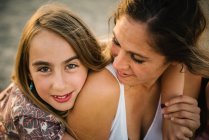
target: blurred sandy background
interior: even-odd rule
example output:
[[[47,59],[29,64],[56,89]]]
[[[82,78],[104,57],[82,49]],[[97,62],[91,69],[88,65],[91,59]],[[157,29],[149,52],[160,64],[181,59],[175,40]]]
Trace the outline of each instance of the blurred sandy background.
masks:
[[[17,45],[24,25],[26,22],[39,6],[45,3],[50,2],[60,2],[65,4],[68,6],[82,18],[87,24],[94,33],[99,37],[104,38],[108,33],[108,18],[112,13],[116,6],[119,0],[49,0],[0,0],[0,91],[6,87],[10,82],[10,77],[14,62],[15,54],[17,49]],[[201,46],[209,48],[209,33],[207,29],[201,39]],[[209,24],[209,0],[201,0],[201,3],[207,17],[207,21]]]
[[[39,6],[45,3],[52,2],[58,2],[66,4],[69,8],[79,15],[96,35],[101,38],[105,37],[108,33],[108,18],[112,13],[119,0],[49,0],[0,0],[0,91],[4,89],[10,82],[10,77],[13,67],[16,52],[19,39],[20,39],[21,33],[26,22]]]

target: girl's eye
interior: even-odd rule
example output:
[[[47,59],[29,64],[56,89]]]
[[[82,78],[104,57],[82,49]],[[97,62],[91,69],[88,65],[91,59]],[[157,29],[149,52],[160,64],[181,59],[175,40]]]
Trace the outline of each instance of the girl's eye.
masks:
[[[132,54],[130,55],[132,60],[137,63],[140,64],[144,63],[146,61],[142,60],[141,60],[137,58],[136,58],[135,54]]]
[[[50,71],[51,70],[47,67],[41,67],[37,70],[44,73],[45,73]]]
[[[112,39],[112,43],[117,46],[121,46],[120,45],[116,38],[114,36]]]
[[[79,66],[75,64],[68,64],[67,67],[67,69],[74,69]]]

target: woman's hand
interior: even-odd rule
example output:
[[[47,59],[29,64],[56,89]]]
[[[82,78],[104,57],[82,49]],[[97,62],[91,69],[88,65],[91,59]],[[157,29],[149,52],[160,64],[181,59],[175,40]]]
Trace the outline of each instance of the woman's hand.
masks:
[[[163,131],[163,138],[166,139],[172,140],[176,139],[183,140],[189,140],[193,135],[193,134],[195,131],[200,125],[200,109],[199,109],[197,101],[194,98],[187,96],[180,95],[180,96],[174,98],[165,103],[165,107],[163,109],[162,107],[162,112],[165,119],[164,118]]]

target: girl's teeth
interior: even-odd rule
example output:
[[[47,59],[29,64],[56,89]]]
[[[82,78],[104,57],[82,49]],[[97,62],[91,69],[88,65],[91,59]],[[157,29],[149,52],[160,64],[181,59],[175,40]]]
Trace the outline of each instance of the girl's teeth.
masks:
[[[56,98],[62,99],[66,98],[67,95],[63,95],[65,96],[53,96]]]

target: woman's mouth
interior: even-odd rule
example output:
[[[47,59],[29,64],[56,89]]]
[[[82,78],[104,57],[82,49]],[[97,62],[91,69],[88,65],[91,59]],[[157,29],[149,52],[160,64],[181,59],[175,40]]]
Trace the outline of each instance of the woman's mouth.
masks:
[[[122,78],[124,78],[129,77],[129,75],[119,71],[117,71],[117,75]]]

